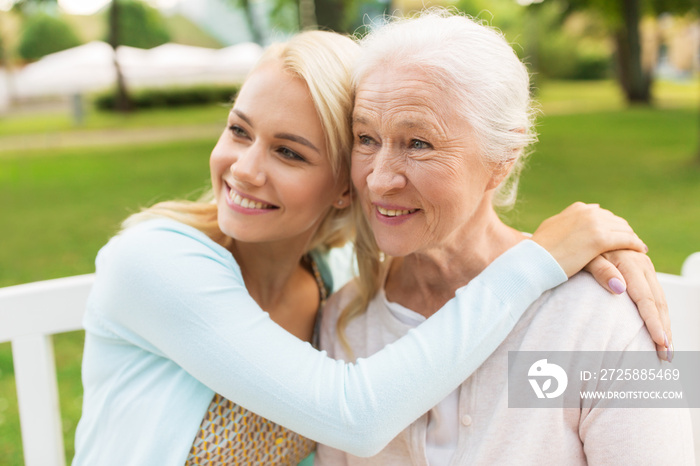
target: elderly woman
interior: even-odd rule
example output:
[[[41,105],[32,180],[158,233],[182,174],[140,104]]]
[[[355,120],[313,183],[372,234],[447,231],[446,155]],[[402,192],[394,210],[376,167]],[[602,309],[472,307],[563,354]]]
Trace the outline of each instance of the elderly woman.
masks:
[[[461,16],[433,10],[413,19],[398,20],[369,35],[363,42],[363,59],[355,72],[356,96],[353,119],[352,179],[358,191],[359,218],[358,259],[362,279],[349,285],[330,300],[324,315],[321,343],[331,356],[348,360],[367,357],[407,333],[437,311],[454,294],[459,285],[475,277],[498,256],[528,236],[502,223],[493,207],[512,202],[516,177],[526,148],[534,139],[528,73],[504,38],[494,30]],[[681,409],[508,409],[508,351],[537,350],[575,351],[654,350],[654,345],[629,297],[609,295],[586,273],[579,273],[566,283],[544,294],[531,305],[504,343],[459,388],[407,428],[376,456],[362,459],[321,445],[315,464],[342,465],[587,464],[692,464],[693,456],[688,412]]]

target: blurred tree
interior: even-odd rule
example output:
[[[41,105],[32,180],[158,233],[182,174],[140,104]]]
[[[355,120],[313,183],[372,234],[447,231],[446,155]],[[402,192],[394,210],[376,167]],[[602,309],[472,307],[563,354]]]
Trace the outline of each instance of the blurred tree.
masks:
[[[269,12],[270,18],[275,27],[279,29],[292,31],[310,29],[315,29],[317,25],[316,21],[315,0],[272,0]],[[238,8],[242,8],[253,41],[259,44],[264,44],[265,39],[259,16],[252,4],[252,0],[228,0],[229,3]],[[295,17],[291,21],[290,17]]]
[[[25,19],[33,13],[46,13],[51,12],[53,13],[57,11],[57,0],[13,0],[11,11],[17,13]],[[7,72],[7,84],[9,91],[11,102],[14,98],[14,85],[12,77],[10,76],[13,71],[14,63],[17,53],[16,47],[12,51],[6,44],[4,48],[1,44],[0,51],[4,55],[0,59],[0,66],[4,67]]]
[[[3,36],[4,32],[4,28],[1,21],[2,18],[0,16],[0,68],[3,68],[7,69],[8,53],[5,44],[5,40]]]
[[[8,92],[10,104],[14,99],[13,93],[12,78],[10,74],[12,70],[10,62],[3,37],[4,27],[3,29],[0,24],[0,69],[5,70],[5,84]]]
[[[272,0],[269,13],[271,21],[276,28],[291,31],[321,28],[325,30],[331,30],[343,33],[351,33],[358,24],[356,12],[361,1],[355,0]],[[228,0],[230,4],[243,10],[252,38],[256,43],[263,44],[265,40],[259,18],[252,4],[252,0]],[[295,18],[290,22],[290,16]]]
[[[234,6],[242,9],[245,15],[247,24],[253,41],[258,44],[262,45],[264,37],[251,5],[251,0],[229,0],[229,3],[233,4]]]
[[[346,15],[346,10],[348,10],[352,2],[345,0],[315,0],[315,14],[318,25],[324,29],[328,29],[339,32],[346,32],[347,24],[347,18],[351,15]]]
[[[118,45],[123,45],[148,49],[168,42],[170,38],[164,19],[158,10],[139,0],[119,0],[112,2],[111,10],[116,11],[117,22],[113,22],[112,11],[110,11],[110,35],[113,34],[112,28],[116,29],[118,41]],[[118,3],[116,10],[113,7]]]
[[[698,11],[698,0],[558,0],[564,3],[566,7],[565,14],[581,9],[590,9],[600,13],[610,28],[616,47],[616,60],[617,78],[629,103],[651,104],[651,98],[652,70],[644,70],[642,66],[639,26],[642,15],[646,13],[658,15],[665,12],[679,14],[685,13],[693,10]],[[537,8],[538,4],[531,6]]]
[[[300,31],[301,30],[317,29],[318,27],[316,12],[317,5],[315,0],[297,0],[299,24]]]
[[[27,17],[23,25],[18,47],[18,52],[21,57],[28,60],[35,60],[51,53],[60,51],[80,45],[82,43],[69,24],[62,19],[42,12],[34,13]]]
[[[458,0],[456,4],[458,9],[499,29],[513,45],[518,56],[525,62],[532,73],[531,77],[533,89],[538,88],[540,79],[604,79],[610,75],[612,50],[607,29],[597,15],[587,11],[564,16],[562,2],[552,1],[530,7],[518,4],[513,0]]]
[[[362,26],[364,12],[371,16],[375,16],[381,13],[388,2],[384,2],[381,6],[377,0],[315,0],[316,16],[319,27],[347,34],[353,34],[357,28]]]
[[[55,10],[57,7],[57,0],[14,0],[14,3],[12,7],[13,10],[18,12],[23,15],[28,15],[39,10],[47,11],[45,9],[51,9]]]
[[[116,76],[116,84],[115,109],[120,112],[125,113],[131,110],[132,108],[127,87],[117,56],[117,47],[122,44],[121,12],[121,0],[112,0],[109,11],[108,18],[109,27],[108,30],[108,42],[113,50],[114,63]]]
[[[107,41],[115,51],[116,89],[115,107],[117,111],[126,112],[133,110],[126,82],[117,58],[116,49],[121,45],[143,48],[151,48],[165,43],[170,40],[170,36],[162,16],[158,10],[138,0],[112,0],[109,11],[108,18],[109,25]]]

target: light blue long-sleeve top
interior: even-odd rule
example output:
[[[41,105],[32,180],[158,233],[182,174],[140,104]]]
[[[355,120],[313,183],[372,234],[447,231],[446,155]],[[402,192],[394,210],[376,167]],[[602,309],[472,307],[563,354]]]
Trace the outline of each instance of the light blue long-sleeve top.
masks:
[[[314,440],[358,455],[371,456],[383,448],[395,435],[455,389],[496,349],[531,303],[546,290],[566,281],[566,275],[549,253],[532,241],[523,241],[498,258],[429,320],[380,352],[353,364],[334,360],[277,326],[248,294],[239,267],[231,253],[198,230],[172,220],[160,219],[141,223],[114,237],[97,255],[95,284],[89,299],[85,320],[86,336],[82,372],[84,388],[83,413],[77,429],[75,465],[182,465],[208,406],[215,392],[254,412]]]

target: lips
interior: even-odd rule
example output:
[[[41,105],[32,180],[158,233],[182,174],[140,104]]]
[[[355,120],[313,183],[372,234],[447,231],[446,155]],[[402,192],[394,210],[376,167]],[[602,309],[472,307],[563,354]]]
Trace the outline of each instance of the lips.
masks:
[[[416,212],[419,209],[390,209],[377,205],[377,211],[382,215],[389,217],[396,217],[404,215],[408,215]]]
[[[374,211],[375,212],[374,217],[382,224],[390,226],[396,226],[401,225],[413,218],[422,209],[410,209],[403,206],[373,203]]]
[[[229,202],[241,209],[258,210],[270,210],[277,209],[278,207],[251,196],[245,195],[227,185],[226,186],[228,198]]]

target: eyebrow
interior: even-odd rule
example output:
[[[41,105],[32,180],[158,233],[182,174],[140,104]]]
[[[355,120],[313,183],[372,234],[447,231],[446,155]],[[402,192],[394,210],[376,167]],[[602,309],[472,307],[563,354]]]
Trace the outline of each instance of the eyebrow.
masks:
[[[247,123],[248,125],[253,126],[252,122],[251,121],[244,113],[239,110],[234,108],[232,111],[234,113]]]
[[[319,153],[321,152],[315,145],[305,138],[300,136],[288,133],[278,133],[274,135],[277,138],[284,139],[299,143],[312,149]]]
[[[409,119],[405,119],[398,122],[397,121],[397,126],[401,127],[412,128],[425,128],[430,125],[426,125],[425,123],[426,122]]]
[[[320,154],[320,151],[315,145],[305,138],[301,136],[288,133],[276,133],[275,136],[276,138],[289,140],[303,145],[308,147],[314,150]],[[239,110],[234,108],[232,111],[249,125],[252,127],[254,127],[249,117]]]
[[[360,114],[361,115],[353,115],[352,122],[353,126],[355,124],[360,124],[369,125],[370,123],[370,119],[364,115]]]
[[[396,122],[395,126],[399,127],[403,127],[415,129],[430,129],[430,125],[422,121],[413,119],[403,119]],[[356,124],[371,125],[371,119],[363,115],[353,116],[352,124]]]

